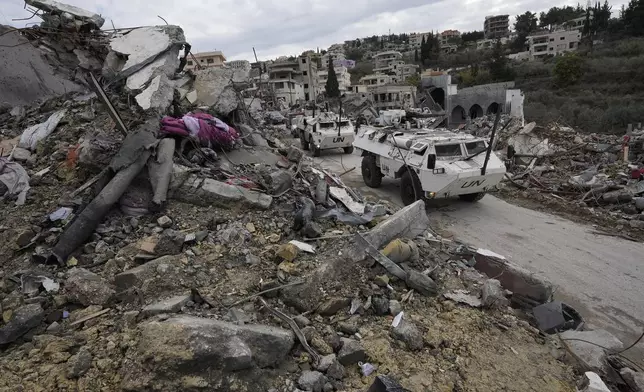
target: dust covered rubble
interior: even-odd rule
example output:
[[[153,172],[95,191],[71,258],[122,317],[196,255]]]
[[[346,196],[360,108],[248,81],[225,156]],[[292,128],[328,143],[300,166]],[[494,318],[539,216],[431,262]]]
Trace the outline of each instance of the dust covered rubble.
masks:
[[[561,351],[556,340],[542,337],[527,321],[530,307],[550,300],[551,286],[494,254],[445,241],[429,230],[423,201],[398,211],[386,202],[367,199],[342,183],[341,178],[314,165],[302,151],[288,145],[288,130],[271,116],[248,112],[242,92],[246,76],[227,69],[183,72],[175,60],[187,43],[179,26],[164,26],[121,30],[109,35],[96,30],[100,21],[90,12],[72,11],[52,1],[32,2],[45,12],[46,23],[82,24],[99,39],[90,46],[72,35],[57,49],[70,71],[84,64],[111,82],[104,101],[101,91],[72,93],[0,113],[3,161],[19,164],[29,177],[24,204],[16,206],[14,188],[5,185],[0,213],[1,305],[0,343],[4,352],[0,362],[0,389],[49,390],[188,390],[363,391],[388,373],[410,390],[476,388],[490,391],[509,384],[546,390],[575,381],[571,367],[556,360]],[[44,122],[64,110],[63,116],[30,141],[29,148],[17,147],[24,130]],[[442,296],[458,289],[489,304],[483,311]],[[364,205],[364,214],[354,214],[329,189],[344,188],[353,201]],[[507,268],[509,272],[498,284],[490,282],[472,266],[482,269]],[[213,125],[192,135],[181,124],[202,118]],[[29,37],[42,45],[60,38],[35,27]],[[494,372],[489,360],[501,347],[511,359],[496,358],[508,371]],[[476,376],[481,370],[495,375],[486,381]],[[527,314],[506,306],[509,302],[525,307]],[[207,93],[215,88],[224,92],[218,100]],[[530,290],[521,291],[522,282],[536,283]],[[69,77],[85,88],[87,79]],[[197,92],[194,103],[186,97],[191,91]]]
[[[509,173],[505,182],[507,189],[501,193],[507,197],[516,197],[518,188],[519,194],[538,201],[563,212],[567,210],[579,217],[586,217],[605,226],[608,234],[641,237],[644,226],[644,148],[644,130],[641,125],[629,126],[622,135],[588,133],[555,123],[542,126],[534,123],[522,124],[519,120],[501,116],[498,135],[495,139],[497,153],[505,158]],[[480,136],[489,136],[495,119],[488,116],[473,121],[462,130]]]

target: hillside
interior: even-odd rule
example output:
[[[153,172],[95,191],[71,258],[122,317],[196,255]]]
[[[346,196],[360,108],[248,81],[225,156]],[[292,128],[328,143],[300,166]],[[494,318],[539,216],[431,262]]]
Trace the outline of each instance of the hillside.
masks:
[[[516,85],[526,93],[525,114],[527,120],[542,123],[557,121],[587,132],[614,133],[623,132],[629,123],[636,123],[644,121],[644,38],[628,38],[619,40],[608,40],[594,47],[592,51],[588,49],[582,50],[578,53],[580,72],[578,80],[563,84],[556,79],[555,65],[563,58],[553,58],[542,61],[525,62],[513,65],[516,75]]]

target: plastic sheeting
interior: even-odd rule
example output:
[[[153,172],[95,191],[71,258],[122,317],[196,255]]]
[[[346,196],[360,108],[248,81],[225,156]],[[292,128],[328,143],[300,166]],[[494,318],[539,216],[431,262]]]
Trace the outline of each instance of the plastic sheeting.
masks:
[[[48,137],[55,129],[66,114],[66,110],[60,110],[51,115],[45,122],[31,126],[24,131],[21,136],[18,145],[18,147],[24,148],[33,151],[36,149],[38,142]]]
[[[26,200],[27,193],[30,188],[29,183],[29,177],[25,169],[19,163],[12,162],[5,158],[0,158],[0,182],[6,186],[5,196],[17,196],[16,205],[23,205]]]

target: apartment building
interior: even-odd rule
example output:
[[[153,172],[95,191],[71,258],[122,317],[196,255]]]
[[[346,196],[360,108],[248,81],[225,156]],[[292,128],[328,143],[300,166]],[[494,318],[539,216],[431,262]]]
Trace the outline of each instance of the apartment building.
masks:
[[[193,53],[190,57],[189,55],[185,68],[186,69],[193,70],[197,68],[216,67],[222,67],[226,59],[224,55],[221,51],[214,51],[210,52]]]
[[[581,33],[577,30],[559,30],[561,31],[550,32],[546,32],[529,36],[527,38],[529,49],[531,59],[541,58],[549,55],[554,56],[560,55],[566,52],[577,50],[581,37]]]
[[[292,105],[305,98],[304,86],[301,80],[302,73],[299,69],[299,63],[297,58],[293,60],[283,60],[274,62],[269,69],[269,78],[268,82],[278,100],[283,99],[288,105]]]
[[[370,74],[372,75],[367,75],[359,79],[359,84],[367,86],[373,86],[384,85],[398,82],[398,78],[395,76],[383,74]]]
[[[315,101],[316,97],[322,90],[323,86],[319,81],[318,73],[319,72],[317,60],[313,55],[308,54],[304,56],[299,56],[297,60],[298,62],[299,70],[301,74],[299,79],[303,86],[304,90],[304,101]],[[323,65],[322,69],[324,69]]]
[[[399,81],[405,81],[409,77],[417,74],[419,69],[419,65],[413,64],[407,64],[403,62],[402,64],[398,63],[393,65],[392,69],[394,73]]]
[[[381,85],[368,88],[368,93],[371,95],[371,99],[375,108],[379,110],[400,109],[414,106],[416,87],[407,85]]]
[[[486,16],[484,22],[484,35],[486,39],[494,39],[509,36],[509,15],[496,15],[494,16]]]
[[[374,72],[383,72],[389,70],[390,65],[401,63],[404,63],[402,53],[395,51],[385,51],[377,53],[373,56],[374,66]]]
[[[451,42],[454,42],[454,40],[460,38],[461,34],[458,30],[446,30],[442,32],[441,32],[438,37],[442,48],[444,46],[450,45]]]
[[[238,69],[250,70],[251,69],[251,65],[249,61],[245,60],[235,60],[231,61],[226,61],[225,65],[231,68]]]
[[[334,69],[337,78],[340,92],[343,93],[350,91],[351,82],[350,79],[350,75],[347,68],[342,66],[336,67],[334,65]],[[322,70],[318,71],[318,78],[322,91],[326,91],[326,85],[328,78],[328,72],[327,68]]]
[[[409,34],[409,43],[412,48],[416,49],[420,49],[423,39],[423,37],[426,41],[430,35],[430,31],[425,33],[413,33]]]

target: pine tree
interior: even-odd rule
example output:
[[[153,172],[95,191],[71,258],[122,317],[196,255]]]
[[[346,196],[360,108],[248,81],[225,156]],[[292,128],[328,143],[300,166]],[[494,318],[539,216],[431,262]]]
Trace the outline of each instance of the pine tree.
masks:
[[[340,96],[339,85],[335,71],[333,66],[333,62],[329,59],[328,66],[328,76],[325,88],[326,88],[326,93],[328,97],[332,98]]]
[[[416,63],[420,62],[419,61],[418,49],[415,49],[414,54],[414,62]]]
[[[423,64],[425,59],[426,49],[427,43],[424,35],[423,35],[421,43],[420,58],[420,60]]]

